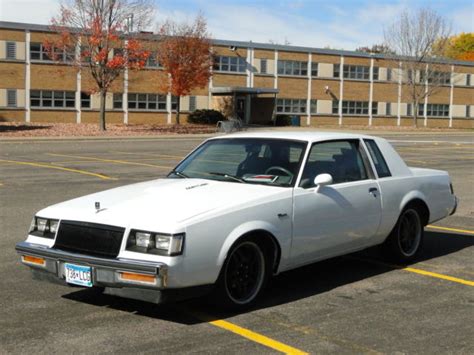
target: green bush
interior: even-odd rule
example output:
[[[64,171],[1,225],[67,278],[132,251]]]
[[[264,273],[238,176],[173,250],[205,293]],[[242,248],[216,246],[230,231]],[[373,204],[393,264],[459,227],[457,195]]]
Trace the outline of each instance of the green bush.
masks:
[[[218,121],[221,121],[226,119],[225,117],[220,111],[207,109],[203,109],[201,110],[197,110],[189,114],[188,118],[188,122],[190,123],[201,124],[208,124],[213,125],[217,124]]]
[[[277,115],[275,118],[275,126],[291,126],[291,116],[282,114],[284,115]]]

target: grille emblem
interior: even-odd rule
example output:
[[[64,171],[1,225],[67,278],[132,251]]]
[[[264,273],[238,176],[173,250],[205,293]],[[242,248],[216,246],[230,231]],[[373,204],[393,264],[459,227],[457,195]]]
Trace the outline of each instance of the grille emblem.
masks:
[[[96,212],[99,212],[100,208],[100,202],[95,202],[95,206]]]

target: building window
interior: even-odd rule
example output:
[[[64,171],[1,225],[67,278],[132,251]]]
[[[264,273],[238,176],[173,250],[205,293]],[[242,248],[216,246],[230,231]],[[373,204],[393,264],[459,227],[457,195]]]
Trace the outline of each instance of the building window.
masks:
[[[340,64],[334,64],[333,67],[333,77],[336,78],[340,78]]]
[[[189,99],[189,111],[191,112],[195,111],[197,107],[196,96],[190,96]]]
[[[373,101],[372,104],[372,115],[377,115],[378,113],[378,102]]]
[[[114,93],[113,96],[113,108],[116,109],[123,109],[123,94],[121,93]]]
[[[75,91],[61,91],[39,90],[30,90],[30,103],[32,107],[49,108],[75,108]]]
[[[242,73],[246,71],[247,64],[245,59],[240,57],[220,56],[216,56],[214,59],[214,63],[213,67],[215,71],[230,72],[238,72]]]
[[[90,49],[86,46],[81,46],[80,51],[80,58],[81,62],[86,63],[90,63],[91,61],[91,54]]]
[[[377,67],[373,67],[373,80],[379,80],[379,68]]]
[[[469,118],[471,117],[470,110],[470,105],[466,105],[466,110],[465,115],[468,119]]]
[[[54,60],[58,61],[67,62],[73,61],[75,57],[75,51],[72,47],[72,49],[65,50],[53,48],[53,59],[49,55],[42,43],[30,43],[30,59],[35,60],[49,61]]]
[[[85,92],[81,92],[81,108],[91,108],[91,96],[90,94]]]
[[[407,104],[407,116],[412,116],[412,104]]]
[[[281,60],[283,61],[278,61],[278,74],[283,75],[304,76],[308,74],[307,66],[307,62],[299,61],[295,61]]]
[[[466,86],[470,86],[471,84],[471,74],[467,74],[466,79]]]
[[[370,67],[366,66],[346,65],[344,65],[343,74],[344,78],[352,79],[365,80],[369,80],[370,76]],[[378,76],[378,70],[377,72],[377,78]]]
[[[314,62],[312,62],[311,65],[311,76],[313,77],[317,77],[318,75],[318,63]]]
[[[413,81],[413,80],[414,74],[413,76],[414,71],[412,69],[408,69],[407,72],[407,77],[409,82]]]
[[[146,62],[145,66],[151,68],[163,68],[157,60],[157,53],[155,52],[151,52],[146,61]]]
[[[451,73],[449,72],[432,72],[430,76],[428,78],[428,82],[429,84],[436,83],[443,85],[450,85],[451,81]],[[426,72],[424,71],[420,71],[420,82],[424,83],[425,81]]]
[[[16,43],[14,42],[6,42],[6,59],[16,59]]]
[[[426,116],[429,117],[449,117],[449,105],[447,104],[427,104],[427,109]],[[424,105],[420,104],[419,106],[418,113],[420,116],[424,116]]]
[[[166,111],[167,107],[166,103],[167,101],[167,95],[163,95],[142,93],[128,93],[128,108],[137,110],[160,111]],[[174,112],[177,108],[177,97],[172,96],[171,101],[171,108]]]
[[[317,114],[317,100],[315,99],[311,99],[310,102],[310,113],[313,114]]]
[[[16,89],[8,89],[6,90],[7,94],[7,107],[17,107],[17,93]]]
[[[267,63],[267,59],[261,59],[260,62],[260,73],[265,74],[269,73],[268,72]]]
[[[391,116],[392,115],[391,110],[391,103],[386,103],[386,114],[387,116]]]
[[[392,70],[391,68],[387,68],[387,81],[391,81],[392,79]]]
[[[342,114],[357,115],[368,115],[369,111],[369,102],[365,101],[342,101]],[[339,101],[335,100],[333,101],[332,112],[333,114],[337,114],[339,111]],[[376,115],[378,111],[377,106],[378,108],[378,103],[373,101],[372,106],[372,114]]]
[[[306,100],[304,99],[277,99],[277,105],[276,109],[277,113],[295,113],[297,114],[306,113]]]

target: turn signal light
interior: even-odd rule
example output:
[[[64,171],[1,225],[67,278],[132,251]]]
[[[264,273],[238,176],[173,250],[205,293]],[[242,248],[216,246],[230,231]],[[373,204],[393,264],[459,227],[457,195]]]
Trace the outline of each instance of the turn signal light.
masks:
[[[25,255],[23,256],[22,257],[22,262],[29,264],[32,264],[40,266],[45,266],[45,259],[43,258],[31,256]]]
[[[135,282],[144,283],[155,284],[156,282],[156,276],[152,275],[135,273],[123,272],[120,273],[120,278],[125,281]]]

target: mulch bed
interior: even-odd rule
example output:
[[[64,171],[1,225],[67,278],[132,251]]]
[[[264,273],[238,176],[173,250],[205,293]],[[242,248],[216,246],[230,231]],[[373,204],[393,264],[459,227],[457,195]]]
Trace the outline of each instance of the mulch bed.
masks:
[[[101,131],[97,124],[84,123],[80,124],[70,123],[34,123],[4,122],[0,122],[0,137],[70,137],[93,136],[148,136],[180,134],[207,134],[216,132],[216,127],[212,125],[197,125],[193,124],[171,125],[162,125],[146,124],[136,125],[114,124],[107,124],[107,131]]]

